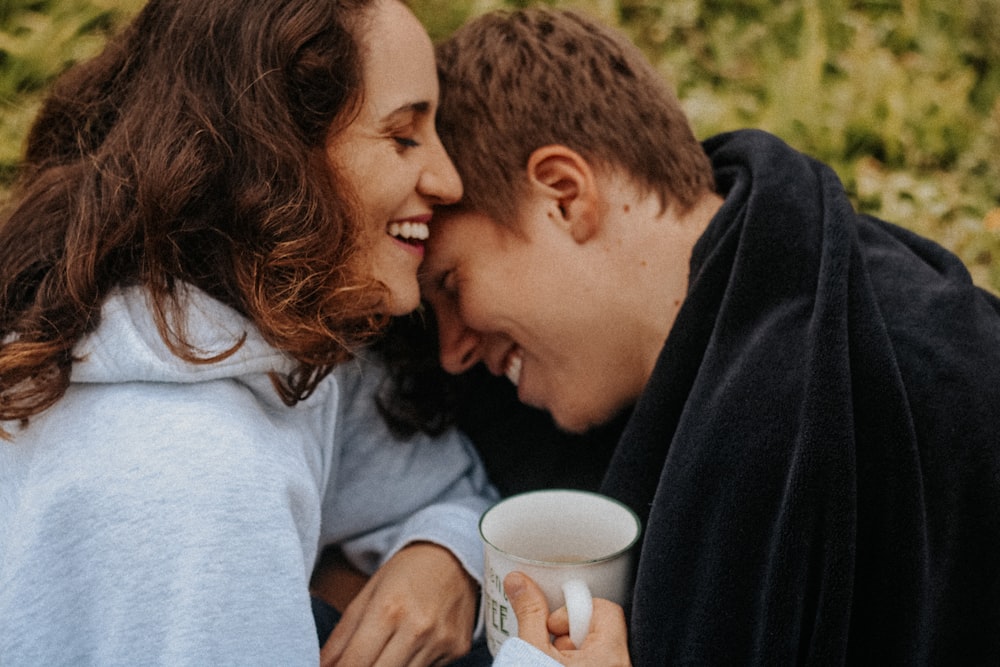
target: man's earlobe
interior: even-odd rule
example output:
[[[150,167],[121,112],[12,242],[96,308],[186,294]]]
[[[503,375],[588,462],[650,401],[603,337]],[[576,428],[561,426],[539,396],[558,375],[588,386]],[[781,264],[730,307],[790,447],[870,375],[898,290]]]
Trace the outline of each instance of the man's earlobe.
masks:
[[[530,184],[537,194],[552,200],[552,211],[550,217],[572,234],[573,240],[580,244],[588,241],[598,231],[599,217],[598,195],[593,171],[586,159],[568,147],[560,145],[552,145],[536,149],[528,159],[527,173]]]

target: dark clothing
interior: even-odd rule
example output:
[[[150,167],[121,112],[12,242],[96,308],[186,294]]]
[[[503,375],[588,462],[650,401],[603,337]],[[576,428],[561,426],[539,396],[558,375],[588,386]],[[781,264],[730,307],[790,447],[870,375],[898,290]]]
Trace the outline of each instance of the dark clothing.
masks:
[[[341,615],[337,609],[320,598],[311,595],[311,603],[314,621],[316,626],[319,644],[321,648],[329,637],[338,622],[340,621]]]
[[[973,286],[961,262],[936,244],[887,223],[854,212],[834,172],[765,133],[745,130],[706,141],[725,203],[694,250],[689,293],[610,464],[601,490],[628,503],[642,518],[645,529],[630,616],[631,657],[635,665],[1000,665],[1000,300]]]
[[[518,493],[543,488],[569,488],[597,491],[611,456],[624,426],[627,414],[585,434],[571,434],[559,430],[547,412],[523,404],[518,401],[516,389],[506,377],[495,377],[480,364],[466,374],[465,399],[458,412],[458,424],[470,437],[478,449],[492,482],[504,497]]]

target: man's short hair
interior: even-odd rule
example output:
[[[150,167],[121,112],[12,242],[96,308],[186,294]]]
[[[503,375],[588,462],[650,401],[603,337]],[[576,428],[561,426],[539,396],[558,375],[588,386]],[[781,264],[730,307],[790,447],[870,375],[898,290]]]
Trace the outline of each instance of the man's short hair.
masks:
[[[573,11],[536,8],[511,12],[499,11],[474,18],[438,47],[438,65],[442,88],[438,121],[440,135],[462,178],[465,195],[459,207],[480,212],[502,222],[513,223],[531,152],[545,145],[560,144],[575,150],[597,167],[617,169],[647,191],[658,194],[663,205],[673,204],[687,210],[703,192],[715,189],[711,165],[667,81],[624,35]]]

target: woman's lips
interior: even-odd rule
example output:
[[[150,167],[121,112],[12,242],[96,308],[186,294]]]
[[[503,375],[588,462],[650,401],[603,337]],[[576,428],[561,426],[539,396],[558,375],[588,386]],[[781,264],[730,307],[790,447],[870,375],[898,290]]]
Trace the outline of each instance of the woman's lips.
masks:
[[[430,216],[423,216],[419,218],[393,221],[387,225],[386,232],[401,248],[421,258],[424,253],[424,244],[429,235],[429,224]]]
[[[409,220],[400,222],[395,221],[390,223],[387,228],[387,232],[390,236],[408,243],[421,243],[429,237],[429,225],[424,221],[414,221]]]

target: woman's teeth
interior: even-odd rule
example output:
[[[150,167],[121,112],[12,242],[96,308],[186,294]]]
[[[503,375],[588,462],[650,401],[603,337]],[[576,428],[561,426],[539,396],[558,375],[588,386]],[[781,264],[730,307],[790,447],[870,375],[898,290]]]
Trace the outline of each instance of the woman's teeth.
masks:
[[[504,372],[506,377],[514,386],[518,386],[522,369],[523,359],[519,353],[511,354]]]
[[[429,227],[426,223],[416,222],[392,222],[388,227],[388,234],[394,237],[412,241],[421,241],[426,240],[429,236]]]

